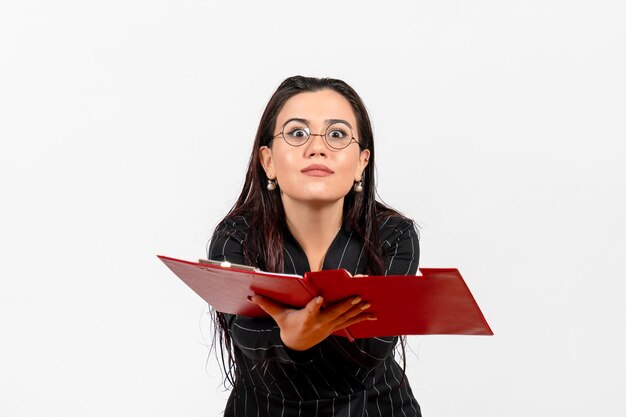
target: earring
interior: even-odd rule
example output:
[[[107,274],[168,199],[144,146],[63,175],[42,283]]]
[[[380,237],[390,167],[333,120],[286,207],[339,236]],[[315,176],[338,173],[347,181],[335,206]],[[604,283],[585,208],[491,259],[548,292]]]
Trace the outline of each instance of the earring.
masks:
[[[363,191],[363,182],[362,180],[358,180],[357,182],[356,180],[353,186],[353,190],[358,193],[359,193]]]
[[[268,179],[267,184],[267,186],[266,186],[269,191],[272,191],[276,189],[276,184],[275,180],[271,179]]]

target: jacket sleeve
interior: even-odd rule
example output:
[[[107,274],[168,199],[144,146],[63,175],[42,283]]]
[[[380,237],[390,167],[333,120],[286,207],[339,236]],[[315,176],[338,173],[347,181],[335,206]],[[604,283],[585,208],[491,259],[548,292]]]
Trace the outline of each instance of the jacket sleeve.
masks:
[[[418,236],[414,225],[412,221],[405,219],[395,219],[391,218],[386,220],[387,227],[384,227],[381,233],[381,243],[383,251],[385,266],[384,275],[415,275],[418,268],[420,251]]]
[[[413,222],[407,219],[395,217],[389,217],[381,223],[381,244],[384,261],[384,275],[416,275],[419,261],[419,245],[418,236]],[[357,339],[353,344],[346,340],[338,341],[348,355],[358,362],[362,366],[370,368],[376,366],[392,354],[398,341],[398,336],[391,337],[380,337]]]
[[[222,313],[228,324],[228,331],[234,344],[244,355],[254,360],[275,360],[287,363],[298,363],[310,361],[310,353],[294,351],[286,347],[281,340],[279,327],[271,317],[265,318],[253,318]],[[211,240],[207,254],[209,259],[247,265],[243,250],[243,245],[247,235],[247,221],[241,217],[226,220],[218,225]]]

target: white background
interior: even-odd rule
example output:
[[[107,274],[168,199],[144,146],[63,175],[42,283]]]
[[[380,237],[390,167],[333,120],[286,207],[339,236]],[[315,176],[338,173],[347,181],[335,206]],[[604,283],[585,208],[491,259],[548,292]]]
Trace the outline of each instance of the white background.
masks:
[[[626,307],[623,261],[626,250],[626,143],[626,8],[621,1],[420,1],[410,2],[314,1],[249,2],[169,1],[11,1],[0,5],[0,257],[0,416],[220,416],[227,394],[220,390],[220,372],[209,353],[210,327],[205,304],[155,258],[157,253],[192,260],[205,255],[205,246],[217,221],[226,213],[240,190],[256,127],[266,101],[284,77],[297,74],[343,78],[359,92],[371,112],[377,142],[379,191],[381,198],[421,224],[422,267],[459,267],[495,332],[495,337],[412,336],[408,375],[425,416],[624,416]]]

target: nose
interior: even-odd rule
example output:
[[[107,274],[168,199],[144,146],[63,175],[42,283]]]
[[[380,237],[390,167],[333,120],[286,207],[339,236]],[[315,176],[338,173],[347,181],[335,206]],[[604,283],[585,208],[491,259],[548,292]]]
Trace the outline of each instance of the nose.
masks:
[[[309,157],[315,155],[326,156],[328,149],[324,139],[323,134],[310,134],[309,140],[307,146],[306,152]]]

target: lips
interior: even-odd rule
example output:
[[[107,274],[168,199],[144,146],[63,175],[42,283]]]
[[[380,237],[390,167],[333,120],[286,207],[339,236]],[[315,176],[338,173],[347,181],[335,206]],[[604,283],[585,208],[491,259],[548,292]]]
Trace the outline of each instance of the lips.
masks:
[[[303,169],[301,172],[306,175],[313,176],[325,176],[329,175],[333,173],[333,171],[324,165],[320,164],[312,164]]]

